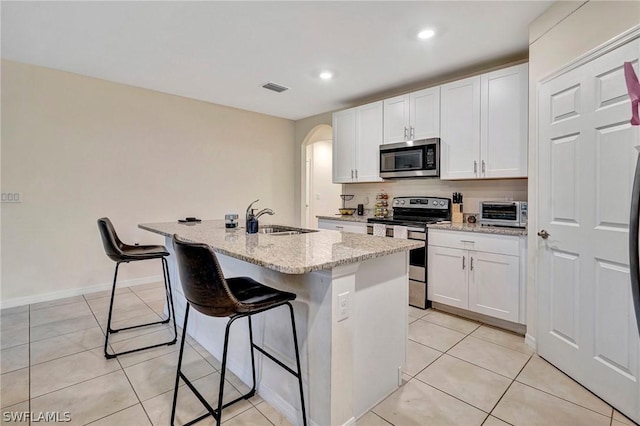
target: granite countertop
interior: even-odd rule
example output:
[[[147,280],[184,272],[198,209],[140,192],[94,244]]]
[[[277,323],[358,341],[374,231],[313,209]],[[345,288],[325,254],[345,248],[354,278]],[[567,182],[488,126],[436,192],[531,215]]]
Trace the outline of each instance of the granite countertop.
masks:
[[[483,226],[479,224],[459,223],[437,223],[433,224],[429,224],[428,229],[438,229],[468,232],[473,232],[502,235],[521,236],[527,236],[527,229],[495,226]]]
[[[283,273],[292,274],[303,274],[320,270],[328,270],[335,267],[421,247],[422,242],[327,230],[295,235],[246,234],[245,229],[226,230],[223,220],[213,220],[192,224],[186,224],[177,222],[140,224],[139,228],[170,237],[175,233],[188,241],[206,243],[216,252]]]
[[[332,216],[320,215],[316,216],[317,219],[330,220],[348,221],[353,222],[367,223],[369,217],[374,217],[371,215],[366,215],[358,216],[357,214],[349,215],[341,215],[337,214]]]

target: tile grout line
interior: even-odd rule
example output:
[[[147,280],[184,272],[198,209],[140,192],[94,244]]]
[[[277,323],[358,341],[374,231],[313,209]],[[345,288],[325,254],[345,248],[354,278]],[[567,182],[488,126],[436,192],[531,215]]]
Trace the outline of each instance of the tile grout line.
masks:
[[[505,390],[498,400],[494,405],[490,412],[490,415],[492,415],[500,420],[505,422],[509,424],[512,424],[501,418],[497,416],[493,415],[493,413],[496,407],[497,407],[504,397],[509,390],[516,381],[516,379],[519,375],[529,363],[533,357],[532,353],[527,361],[511,381],[509,385]]]
[[[133,407],[139,404],[139,401],[138,403],[124,408],[109,414],[93,420],[89,422],[84,424],[84,426],[87,426],[106,418],[112,415],[114,415],[121,412]]]

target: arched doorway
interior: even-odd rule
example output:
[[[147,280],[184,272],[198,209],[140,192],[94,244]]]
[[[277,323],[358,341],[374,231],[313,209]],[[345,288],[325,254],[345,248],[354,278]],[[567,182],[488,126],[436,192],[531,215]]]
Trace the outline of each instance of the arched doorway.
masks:
[[[333,215],[337,213],[341,205],[340,195],[342,191],[342,184],[333,184],[332,179],[332,130],[331,126],[324,124],[315,127],[308,133],[303,142],[301,147],[302,163],[301,172],[302,178],[301,193],[301,224],[306,227],[317,228],[317,215]]]

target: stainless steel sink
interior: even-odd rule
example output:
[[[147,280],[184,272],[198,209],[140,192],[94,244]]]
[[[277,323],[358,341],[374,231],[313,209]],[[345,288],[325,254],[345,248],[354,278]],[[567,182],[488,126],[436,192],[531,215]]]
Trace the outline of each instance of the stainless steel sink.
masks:
[[[312,230],[308,229],[276,225],[265,225],[258,228],[258,233],[262,234],[266,234],[274,236],[278,236],[295,235],[314,232],[318,232],[316,230]]]

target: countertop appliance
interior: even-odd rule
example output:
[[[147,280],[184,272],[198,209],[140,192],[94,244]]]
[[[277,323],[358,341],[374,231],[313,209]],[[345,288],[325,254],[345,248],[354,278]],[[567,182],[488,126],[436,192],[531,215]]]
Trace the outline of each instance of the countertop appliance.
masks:
[[[479,217],[481,225],[487,225],[513,227],[526,228],[528,219],[528,203],[525,201],[481,201],[479,207]]]
[[[409,284],[409,304],[423,309],[429,308],[432,304],[427,299],[427,224],[451,219],[451,200],[447,198],[415,196],[411,197],[394,197],[392,202],[393,216],[386,218],[368,218],[367,233],[373,236],[375,223],[384,226],[384,235],[388,237],[394,237],[396,232],[402,233],[406,232],[406,238],[423,242],[424,246],[410,251]]]
[[[440,177],[440,138],[432,138],[391,144],[384,144],[380,145],[380,178],[404,178],[427,177]]]

